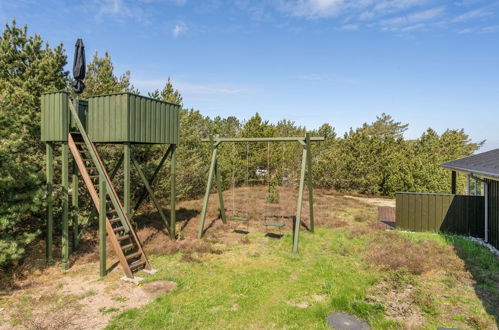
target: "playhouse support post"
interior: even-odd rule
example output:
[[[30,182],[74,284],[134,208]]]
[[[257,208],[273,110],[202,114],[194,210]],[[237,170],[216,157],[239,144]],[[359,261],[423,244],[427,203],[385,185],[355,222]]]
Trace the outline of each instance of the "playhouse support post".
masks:
[[[213,145],[212,152],[212,156],[209,171],[207,184],[204,198],[202,211],[201,216],[201,220],[198,233],[198,239],[202,238],[206,218],[206,214],[209,200],[210,193],[212,185],[213,176],[216,162],[217,151],[218,149],[218,145],[215,145],[211,144]]]
[[[106,275],[106,194],[106,183],[104,175],[101,173],[99,176],[99,262],[100,276],[102,277]]]
[[[452,171],[451,174],[451,194],[456,194],[457,188],[457,175],[456,171]]]
[[[63,142],[62,145],[62,211],[62,267],[67,270],[69,267],[68,258],[69,260],[69,196],[68,192],[69,188],[69,148],[67,142]]]
[[[149,185],[152,186],[158,174],[164,163],[173,149],[174,147],[176,150],[176,145],[170,144],[167,150],[160,161],[149,181]],[[137,211],[140,206],[145,198],[147,194],[147,189],[144,187],[141,192],[137,201],[134,208],[133,207],[134,212]],[[172,157],[172,161],[173,163],[173,159]]]
[[[307,153],[307,149],[305,146],[303,150],[300,178],[299,192],[296,212],[294,228],[293,247],[293,253],[297,253],[298,249],[299,232],[301,223],[301,216],[303,196],[304,184],[305,175],[306,167]]]
[[[306,133],[306,138],[305,140],[307,152],[307,179],[308,191],[309,207],[310,227],[310,231],[314,233],[314,212],[313,189],[313,182],[312,159],[311,146],[310,137],[310,133]]]
[[[79,237],[78,219],[79,215],[78,190],[78,169],[75,161],[73,159],[72,166],[72,242],[73,252],[77,250],[79,242],[78,235]]]
[[[47,200],[47,226],[46,249],[46,260],[49,264],[53,262],[53,180],[54,176],[53,153],[54,147],[52,142],[46,142],[46,178]]]
[[[176,214],[176,145],[172,144],[169,149],[171,149],[171,169],[170,174],[171,178],[170,195],[170,234],[171,239],[175,239]],[[151,180],[151,183],[154,179],[154,176]],[[158,171],[159,173],[159,166]]]
[[[130,163],[130,159],[131,147],[129,143],[124,143],[123,163],[124,175],[124,206],[126,215],[130,220],[131,216],[131,178]]]
[[[131,156],[132,165],[135,167],[141,179],[142,180],[151,200],[155,206],[166,227],[168,231],[170,230],[170,226],[168,220],[165,215],[159,203],[155,197],[147,179],[142,171],[138,162],[131,152],[130,156]]]

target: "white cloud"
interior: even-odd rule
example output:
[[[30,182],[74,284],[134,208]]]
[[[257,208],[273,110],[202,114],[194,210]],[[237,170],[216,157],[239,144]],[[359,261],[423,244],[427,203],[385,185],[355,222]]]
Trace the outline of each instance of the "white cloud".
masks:
[[[382,20],[379,22],[383,30],[388,31],[395,31],[408,32],[422,29],[428,26],[422,22],[432,21],[436,18],[442,15],[445,9],[444,7],[438,7],[430,9],[413,13],[408,15],[400,16]]]
[[[483,8],[479,8],[479,9],[472,10],[457,16],[450,21],[453,23],[459,23],[466,22],[480,18],[482,18],[488,16],[493,15],[493,12],[490,11]]]
[[[350,31],[357,30],[359,29],[359,25],[357,24],[345,24],[341,26],[341,30],[345,30]]]
[[[130,7],[124,0],[95,0],[94,3],[97,7],[97,11],[96,18],[100,19],[104,16],[111,17],[118,20],[130,19],[130,18],[143,23],[148,22],[141,7],[135,6]]]
[[[187,25],[183,22],[179,22],[181,23],[177,23],[172,30],[172,34],[175,38],[186,32],[188,28],[187,29]]]
[[[269,0],[276,4],[278,10],[290,16],[312,20],[328,19],[337,21],[339,30],[354,30],[362,26],[369,28],[378,28],[384,31],[405,32],[448,28],[450,23],[466,23],[470,25],[474,24],[478,21],[482,21],[495,17],[494,8],[499,7],[499,3],[481,8],[476,7],[484,5],[485,0],[465,0],[453,2],[445,2],[433,0]],[[471,26],[465,27],[465,31],[480,31],[484,29]],[[435,3],[445,3],[445,5],[435,6]]]

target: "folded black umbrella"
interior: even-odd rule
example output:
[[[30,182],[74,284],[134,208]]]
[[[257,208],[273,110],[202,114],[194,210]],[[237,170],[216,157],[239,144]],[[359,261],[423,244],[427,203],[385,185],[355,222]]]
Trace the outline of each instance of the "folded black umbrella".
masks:
[[[85,77],[86,67],[85,54],[83,40],[79,38],[76,42],[75,46],[75,50],[73,66],[73,75],[74,79],[73,86],[75,93],[82,93],[85,87],[83,80]]]

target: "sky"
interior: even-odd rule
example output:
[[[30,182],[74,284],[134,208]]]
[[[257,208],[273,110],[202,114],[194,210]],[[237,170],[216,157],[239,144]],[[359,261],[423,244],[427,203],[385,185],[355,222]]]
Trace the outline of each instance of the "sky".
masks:
[[[487,140],[482,150],[499,148],[499,1],[471,0],[440,1],[436,0],[233,0],[88,0],[84,1],[0,0],[0,21],[4,24],[16,18],[18,25],[28,24],[29,33],[37,33],[52,46],[62,42],[67,50],[68,62],[72,62],[75,39],[84,38],[88,60],[95,51],[102,55],[108,50],[118,75],[130,69],[132,84],[143,93],[162,88],[169,76],[182,94],[185,107],[198,109],[205,115],[249,119],[256,111],[272,123],[284,118],[312,130],[327,122],[340,134],[374,120],[383,112],[410,126],[405,137],[416,138],[430,127],[441,133],[448,129],[464,129],[475,142]]]

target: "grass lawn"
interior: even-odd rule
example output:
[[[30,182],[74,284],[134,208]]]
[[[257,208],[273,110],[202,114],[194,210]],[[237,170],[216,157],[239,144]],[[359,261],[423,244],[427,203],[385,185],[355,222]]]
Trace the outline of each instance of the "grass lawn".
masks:
[[[212,202],[208,211],[207,231],[203,240],[195,239],[200,218],[201,200],[179,202],[178,231],[181,239],[172,242],[165,234],[161,219],[147,204],[138,220],[138,234],[154,268],[159,271],[153,275],[137,273],[145,279],[140,286],[119,280],[122,274],[119,267],[103,278],[98,278],[98,257],[95,231],[88,231],[79,253],[73,256],[71,269],[63,271],[57,266],[47,268],[23,266],[5,295],[0,295],[0,330],[14,327],[64,329],[73,328],[146,329],[328,329],[325,319],[330,312],[346,312],[365,320],[374,329],[434,329],[441,327],[496,329],[499,319],[499,258],[483,247],[461,237],[424,233],[404,233],[379,224],[376,219],[377,207],[373,203],[386,203],[391,201],[339,195],[333,192],[317,190],[315,196],[316,230],[313,234],[302,229],[298,254],[291,254],[292,242],[290,220],[282,230],[263,227],[264,214],[250,214],[256,210],[279,213],[282,217],[294,211],[296,192],[291,189],[281,191],[281,205],[265,206],[265,189],[241,188],[235,203],[254,219],[248,225],[234,222],[224,226],[218,218],[217,204]],[[34,264],[43,265],[43,240],[33,250],[41,255],[33,258]],[[266,237],[266,231],[284,234],[281,239]],[[115,259],[110,249],[108,266]],[[308,217],[304,211],[303,220],[308,224]]]
[[[181,255],[153,257],[152,262],[159,272],[146,281],[165,279],[179,283],[177,290],[154,301],[143,308],[126,311],[116,317],[107,328],[112,329],[150,329],[161,328],[184,329],[202,328],[221,329],[260,329],[264,328],[327,329],[325,318],[328,313],[338,311],[351,313],[367,321],[374,328],[427,328],[434,329],[438,326],[473,328],[494,328],[496,324],[492,308],[497,307],[499,293],[497,285],[499,261],[485,249],[462,238],[427,234],[409,234],[387,233],[368,224],[358,224],[352,228],[318,228],[315,234],[304,233],[301,238],[299,255],[290,254],[291,235],[286,235],[280,240],[270,239],[259,233],[249,234],[246,244],[227,246],[221,243],[215,246],[224,253],[199,255],[193,260],[183,261]],[[375,260],[377,254],[369,256],[370,248],[378,249],[376,239],[390,242],[386,248],[395,248],[394,253],[401,253],[394,245],[416,249],[414,256],[424,251],[418,248],[421,244],[439,250],[421,259],[401,257],[401,265],[397,265],[398,260]],[[491,292],[488,308],[480,297],[480,290]],[[476,267],[476,277],[461,267]],[[450,251],[457,251],[465,261],[453,254],[446,255]],[[439,262],[450,263],[439,270]],[[471,286],[469,281],[479,281]]]

